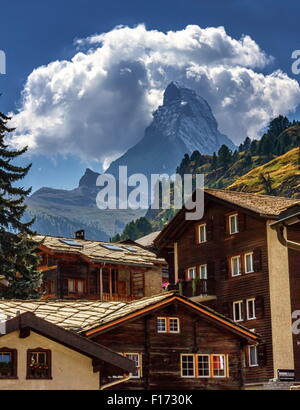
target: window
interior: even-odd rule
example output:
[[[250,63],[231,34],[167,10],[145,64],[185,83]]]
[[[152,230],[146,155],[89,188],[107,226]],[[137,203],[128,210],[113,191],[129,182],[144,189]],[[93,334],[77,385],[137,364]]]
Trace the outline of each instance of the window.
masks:
[[[17,376],[17,351],[11,349],[3,348],[1,349],[0,350],[0,379],[15,379]]]
[[[252,367],[258,366],[258,357],[257,346],[249,346],[249,366]]]
[[[199,355],[197,356],[198,362],[198,377],[201,378],[205,378],[210,377],[210,355]]]
[[[157,332],[160,333],[167,333],[167,319],[165,318],[158,318],[157,321]]]
[[[241,258],[240,256],[236,256],[231,258],[231,272],[233,277],[242,275],[241,274]]]
[[[37,348],[37,349],[27,351],[27,379],[51,379],[51,351],[49,350]]]
[[[186,378],[194,378],[195,376],[195,355],[191,354],[193,355],[181,355],[181,377]]]
[[[247,313],[247,319],[250,320],[256,319],[255,304],[255,298],[251,298],[253,299],[249,299],[246,301]]]
[[[207,265],[201,265],[200,268],[200,279],[207,280],[208,276],[207,271]]]
[[[160,333],[180,333],[180,323],[179,318],[171,317],[161,317],[157,318],[157,332]]]
[[[102,247],[108,250],[122,252],[124,252],[124,249],[116,245],[110,244],[101,244]]]
[[[228,366],[228,356],[224,354],[181,354],[181,378],[221,378],[228,377],[229,373]]]
[[[72,240],[60,240],[61,243],[74,247],[81,247],[82,249],[83,245],[82,244],[76,241]]]
[[[225,355],[212,355],[212,369],[213,377],[221,378],[222,377],[226,377],[226,359]]]
[[[233,320],[237,322],[243,321],[243,301],[237,301],[233,303]]]
[[[131,374],[131,378],[138,379],[142,377],[142,355],[138,353],[124,353],[123,355],[130,360],[131,360],[135,363],[136,367],[136,371],[135,372]]]
[[[197,274],[197,270],[196,267],[192,267],[194,268],[189,268],[187,274],[187,280],[191,280],[196,278]]]
[[[199,226],[199,234],[198,232],[199,238],[199,243],[203,243],[207,242],[207,228],[206,224],[203,224]]]
[[[85,290],[85,281],[83,280],[69,279],[68,282],[68,293],[71,294],[84,294]]]
[[[239,232],[238,227],[238,214],[234,214],[236,215],[230,215],[229,218],[229,232],[231,235]]]
[[[177,318],[169,318],[169,333],[178,333],[180,332],[179,325],[179,319]]]
[[[253,253],[248,253],[246,254],[245,255],[245,273],[250,273],[254,272],[253,257]]]

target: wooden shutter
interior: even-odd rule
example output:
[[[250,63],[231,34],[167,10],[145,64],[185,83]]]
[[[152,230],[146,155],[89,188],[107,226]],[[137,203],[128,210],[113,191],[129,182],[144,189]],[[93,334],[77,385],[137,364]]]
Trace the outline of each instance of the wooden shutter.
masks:
[[[222,306],[222,314],[227,317],[230,318],[231,316],[231,303],[227,302],[224,302]]]
[[[208,280],[214,280],[215,278],[215,265],[214,261],[209,261],[207,264],[207,274]]]
[[[246,229],[246,215],[242,213],[239,213],[238,216],[238,231],[241,232],[245,231]]]
[[[207,221],[206,227],[207,241],[212,241],[214,237],[214,231],[213,220],[211,219]]]
[[[262,296],[257,296],[255,300],[255,304],[256,316],[257,319],[262,319],[264,316],[264,297]]]
[[[256,248],[253,253],[253,259],[254,271],[256,272],[260,272],[262,269],[262,253],[260,248]]]
[[[259,366],[265,366],[267,361],[266,346],[266,344],[261,344],[257,346],[257,350],[258,362]]]
[[[249,345],[245,345],[243,349],[244,361],[245,367],[248,367],[249,365]]]
[[[229,262],[228,258],[225,258],[220,261],[220,271],[221,275],[225,280],[229,279],[230,274],[229,269]]]
[[[220,217],[222,218],[220,222],[221,230],[221,235],[222,233],[225,237],[229,235],[229,216],[227,215],[223,216]]]

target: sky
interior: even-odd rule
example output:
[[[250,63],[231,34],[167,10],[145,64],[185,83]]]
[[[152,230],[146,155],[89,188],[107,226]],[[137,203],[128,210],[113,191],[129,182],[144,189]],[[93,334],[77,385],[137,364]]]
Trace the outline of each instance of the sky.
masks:
[[[35,190],[43,186],[59,188],[71,188],[76,186],[86,167],[100,171],[114,159],[142,138],[144,129],[151,121],[151,113],[161,102],[163,90],[170,81],[180,79],[208,100],[218,121],[220,129],[237,143],[248,135],[256,138],[272,117],[280,113],[299,119],[300,90],[298,82],[300,77],[291,73],[292,51],[300,49],[298,20],[300,5],[298,1],[262,0],[184,0],[121,1],[77,0],[12,0],[8,3],[0,0],[2,15],[0,29],[0,49],[6,53],[7,66],[5,75],[0,75],[0,111],[14,114],[14,124],[17,130],[11,141],[14,147],[29,145],[28,155],[22,162],[33,162],[32,171],[24,183]]]

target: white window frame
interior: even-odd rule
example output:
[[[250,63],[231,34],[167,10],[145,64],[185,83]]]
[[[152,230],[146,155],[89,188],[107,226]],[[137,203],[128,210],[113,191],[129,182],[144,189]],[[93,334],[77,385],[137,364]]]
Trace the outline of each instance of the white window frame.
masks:
[[[237,277],[242,275],[242,270],[241,257],[240,255],[236,255],[236,256],[231,257],[231,276],[233,277]],[[236,274],[234,274],[234,260],[238,260],[237,259],[239,260],[239,265],[238,263],[239,268],[239,272]]]
[[[256,298],[251,298],[246,300],[246,308],[247,320],[255,320],[256,318]],[[252,317],[250,317],[250,314],[249,303],[252,303],[253,307],[254,316]]]
[[[244,255],[244,260],[245,272],[246,274],[251,273],[255,272],[254,271],[254,261],[253,257],[254,253],[253,252],[249,252]],[[248,271],[247,266],[247,257],[250,256],[251,256],[251,270]]]
[[[165,317],[157,317],[157,333],[163,334],[167,333],[168,329],[167,324],[167,318]],[[159,320],[164,321],[165,325],[165,330],[159,330],[158,323]]]
[[[258,367],[259,365],[258,360],[258,356],[257,345],[251,345],[253,346],[248,346],[248,357],[249,367]],[[256,353],[256,363],[254,364],[251,363],[251,349],[254,348]]]
[[[242,308],[243,304],[243,300],[238,300],[240,301],[234,301],[233,304],[233,320],[236,322],[242,322],[243,320],[243,310]],[[239,306],[240,319],[238,321],[236,317],[236,312],[235,307],[236,305],[240,305]]]
[[[192,268],[188,268],[187,275],[187,279],[189,280],[196,279],[197,277],[197,267],[190,267]],[[193,277],[190,276],[190,271],[192,271],[192,269],[195,273],[195,276]]]
[[[199,244],[204,243],[208,242],[207,241],[207,224],[205,223],[198,225],[198,242]],[[201,240],[201,228],[204,228],[204,240]]]
[[[212,364],[211,374],[213,378],[227,378],[227,377],[228,367],[227,369],[228,364],[227,360],[228,360],[227,356],[224,354],[212,354],[211,360]],[[213,363],[214,365],[213,358],[215,357],[223,357],[224,359],[224,375],[217,376],[214,374],[214,370]]]
[[[180,357],[180,362],[181,374],[181,378],[196,378],[196,373],[195,358],[195,354],[181,354]],[[192,357],[193,359],[193,376],[189,376],[183,375],[183,357]]]
[[[180,332],[180,321],[178,317],[171,317],[167,318],[167,332],[171,334],[179,334]],[[170,325],[171,320],[175,320],[177,323],[177,329],[176,331],[172,331]]]
[[[125,352],[127,353],[123,353],[123,356],[127,358],[130,356],[137,356],[138,360],[138,364],[137,368],[138,374],[139,375],[133,376],[131,372],[130,376],[131,374],[131,379],[141,379],[142,377],[142,354],[140,353],[131,353]]]
[[[202,264],[204,265],[200,265],[199,268],[199,273],[200,279],[207,280],[208,278],[208,273],[207,264]],[[205,277],[203,277],[202,272],[202,268],[205,268]]]
[[[209,354],[198,354],[196,355],[197,365],[197,372],[198,370],[197,378],[210,378],[212,377],[211,370],[212,372],[211,365],[211,355]],[[199,360],[198,362],[199,357],[208,357],[208,365],[209,375],[207,376],[200,376],[199,373]]]
[[[229,231],[230,235],[236,234],[239,233],[238,215],[239,214],[232,214],[234,215],[229,215]],[[234,218],[235,222],[235,226],[236,230],[234,231],[232,230],[232,226],[231,222]]]

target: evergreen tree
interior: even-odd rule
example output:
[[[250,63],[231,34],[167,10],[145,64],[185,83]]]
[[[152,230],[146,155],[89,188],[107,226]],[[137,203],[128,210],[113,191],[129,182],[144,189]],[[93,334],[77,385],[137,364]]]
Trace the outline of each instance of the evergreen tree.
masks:
[[[4,114],[0,113],[0,275],[3,275],[9,283],[9,287],[3,296],[9,298],[28,299],[40,296],[38,289],[41,284],[41,273],[37,271],[38,258],[36,254],[37,243],[30,238],[33,234],[31,227],[34,221],[24,222],[22,220],[26,207],[24,200],[32,192],[16,185],[17,181],[22,180],[29,172],[31,165],[24,167],[20,167],[12,164],[12,161],[25,153],[27,148],[17,151],[10,150],[5,142],[5,136],[14,130],[7,127],[8,118]]]
[[[216,154],[216,151],[215,153],[214,151],[211,165],[211,169],[213,170],[217,169],[218,165],[218,158]]]
[[[221,167],[228,168],[228,167],[232,161],[232,153],[230,149],[225,145],[224,146],[223,144],[218,153],[218,163]]]

